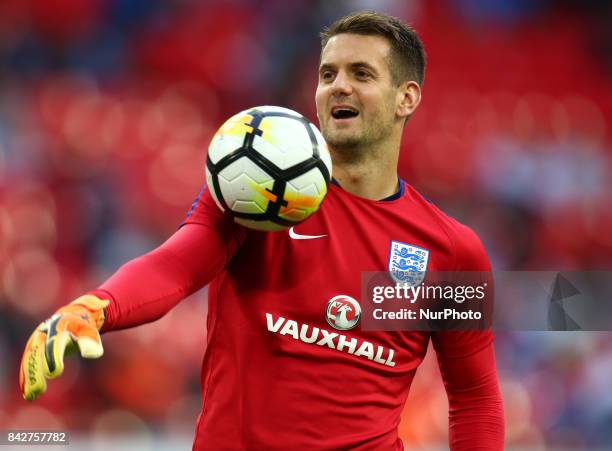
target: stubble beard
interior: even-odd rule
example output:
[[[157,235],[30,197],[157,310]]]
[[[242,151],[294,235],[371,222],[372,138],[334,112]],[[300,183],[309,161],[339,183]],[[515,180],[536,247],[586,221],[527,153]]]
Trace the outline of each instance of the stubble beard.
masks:
[[[335,151],[347,158],[356,161],[364,160],[371,153],[367,150],[375,148],[377,143],[383,140],[391,132],[390,128],[391,124],[385,123],[374,124],[370,127],[350,133],[343,133],[342,131],[323,129],[322,133],[331,150]]]
[[[342,136],[342,133],[327,133],[323,133],[325,139],[329,146],[336,150],[344,152],[349,152],[356,151],[360,148],[364,146],[365,141],[362,132],[361,134],[357,133]]]

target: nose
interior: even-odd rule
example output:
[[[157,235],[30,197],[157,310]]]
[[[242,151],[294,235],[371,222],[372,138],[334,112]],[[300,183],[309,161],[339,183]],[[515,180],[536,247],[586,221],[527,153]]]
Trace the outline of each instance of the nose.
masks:
[[[331,89],[333,95],[351,95],[353,88],[351,83],[347,76],[343,72],[339,72],[336,76],[332,84]]]

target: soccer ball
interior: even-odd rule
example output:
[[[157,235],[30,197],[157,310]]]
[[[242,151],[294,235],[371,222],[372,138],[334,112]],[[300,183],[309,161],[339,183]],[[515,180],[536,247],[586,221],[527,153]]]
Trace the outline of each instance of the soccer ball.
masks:
[[[300,114],[290,109],[272,106],[260,106],[243,111],[233,116],[224,123],[215,134],[209,146],[206,167],[207,183],[213,198],[221,210],[232,216],[235,222],[253,229],[269,231],[284,230],[306,219],[318,209],[327,192],[327,186],[331,178],[331,158],[325,142],[317,127]]]

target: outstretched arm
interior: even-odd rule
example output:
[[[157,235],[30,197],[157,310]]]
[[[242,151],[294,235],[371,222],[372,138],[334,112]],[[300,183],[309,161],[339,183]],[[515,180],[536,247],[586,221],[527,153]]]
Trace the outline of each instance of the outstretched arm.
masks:
[[[109,279],[91,293],[110,302],[105,312],[105,318],[102,332],[127,328],[153,321],[161,317],[174,307],[178,302],[210,282],[230,260],[245,238],[245,231],[222,213],[215,204],[208,190],[203,189],[194,203],[183,226],[161,246],[149,253],[133,260],[123,266]]]
[[[127,328],[154,321],[168,312],[181,300],[204,286],[223,268],[229,257],[226,245],[214,230],[206,226],[198,224],[187,224],[180,229],[158,248],[125,264],[109,279],[91,293],[102,299],[108,299],[110,303],[105,312],[105,320],[101,332]]]
[[[99,332],[128,328],[156,320],[173,308],[179,301],[211,281],[230,259],[244,238],[244,232],[220,212],[207,192],[203,190],[190,211],[186,222],[172,237],[155,250],[124,265],[99,288],[63,307],[37,327],[26,344],[20,367],[19,385],[25,399],[34,400],[46,390],[47,380],[61,375],[64,367],[63,360],[65,353],[78,348],[82,356],[88,358],[97,358],[104,354]]]

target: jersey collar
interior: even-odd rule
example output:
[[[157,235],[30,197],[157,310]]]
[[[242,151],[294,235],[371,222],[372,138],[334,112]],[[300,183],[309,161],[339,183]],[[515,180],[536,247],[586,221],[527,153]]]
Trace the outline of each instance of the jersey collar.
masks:
[[[399,182],[399,187],[397,192],[380,200],[381,201],[392,201],[398,199],[403,196],[404,190],[404,181],[400,178],[398,178]],[[331,183],[341,188],[340,184],[338,182],[335,178],[332,178]]]

